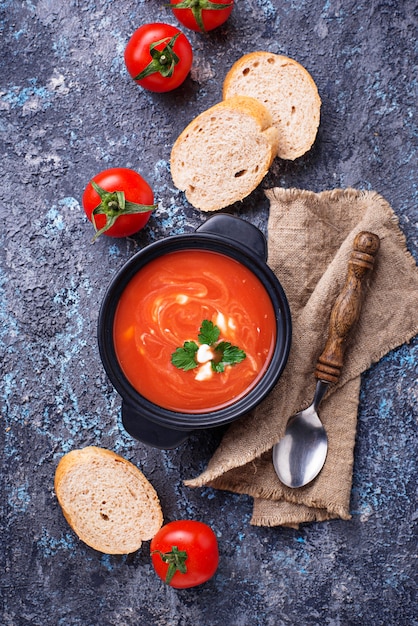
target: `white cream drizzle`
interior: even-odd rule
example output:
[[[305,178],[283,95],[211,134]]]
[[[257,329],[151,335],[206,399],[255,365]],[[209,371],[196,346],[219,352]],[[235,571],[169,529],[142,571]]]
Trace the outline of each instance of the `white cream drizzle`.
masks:
[[[207,344],[203,344],[201,345],[200,345],[196,354],[196,358],[197,362],[203,364],[214,359],[214,355],[213,351],[209,345]]]
[[[210,379],[213,375],[214,373],[212,369],[211,363],[212,362],[208,361],[207,362],[200,366],[197,371],[195,377],[196,381],[204,381]]]

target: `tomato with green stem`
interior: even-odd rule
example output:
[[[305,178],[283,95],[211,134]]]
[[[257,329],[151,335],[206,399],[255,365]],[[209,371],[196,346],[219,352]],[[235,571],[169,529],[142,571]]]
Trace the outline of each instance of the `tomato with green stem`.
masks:
[[[102,234],[114,237],[124,237],[132,235],[142,229],[147,223],[152,212],[157,206],[154,202],[154,197],[152,189],[142,176],[134,170],[127,168],[110,168],[101,172],[93,177],[87,185],[82,196],[82,204],[87,217],[92,223],[96,231],[93,240]]]
[[[191,45],[186,36],[176,27],[162,23],[150,23],[142,26],[134,32],[125,49],[124,56],[125,64],[129,73],[134,80],[145,89],[155,92],[168,92],[178,87],[183,83],[190,71],[193,60],[193,53]]]
[[[150,548],[152,563],[157,575],[169,585],[174,588],[180,589],[193,587],[208,581],[216,572],[219,561],[218,543],[215,534],[211,528],[202,522],[191,520],[177,520],[164,525],[157,533],[151,541]]]
[[[204,32],[212,30],[223,24],[229,17],[233,8],[234,0],[170,0],[173,13],[179,21],[182,24],[187,28],[196,31],[200,31]]]

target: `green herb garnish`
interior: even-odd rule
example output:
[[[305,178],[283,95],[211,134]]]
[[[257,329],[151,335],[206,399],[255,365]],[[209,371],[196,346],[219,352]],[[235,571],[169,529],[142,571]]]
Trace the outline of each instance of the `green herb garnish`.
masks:
[[[173,365],[180,369],[187,371],[194,368],[198,365],[197,361],[195,360],[195,356],[198,350],[198,345],[192,341],[188,341],[184,343],[182,348],[177,348],[176,351],[172,354],[171,361]]]
[[[228,342],[223,341],[218,344],[215,348],[215,352],[220,354],[220,360],[212,361],[212,369],[217,372],[223,372],[226,365],[233,365],[241,362],[246,356],[245,352],[237,347],[232,345]]]
[[[198,339],[201,345],[206,344],[212,346],[218,341],[220,333],[220,329],[216,326],[210,321],[204,320],[202,323],[198,337]]]
[[[199,330],[198,339],[200,345],[209,345],[214,350],[214,359],[211,360],[211,366],[213,371],[219,373],[224,372],[226,365],[234,365],[243,361],[246,357],[245,352],[239,348],[226,341],[222,341],[218,342],[220,334],[220,329],[210,321],[204,320]],[[176,368],[188,371],[195,368],[199,365],[196,359],[196,355],[200,346],[195,341],[186,341],[182,347],[177,348],[171,357],[171,362]]]

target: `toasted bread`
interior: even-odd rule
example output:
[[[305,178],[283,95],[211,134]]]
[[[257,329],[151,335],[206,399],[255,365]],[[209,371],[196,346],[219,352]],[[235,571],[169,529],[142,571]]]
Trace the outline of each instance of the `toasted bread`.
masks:
[[[282,159],[293,160],[301,156],[311,148],[315,140],[320,120],[320,114],[321,102],[315,82],[307,70],[298,62],[285,56],[262,51],[256,51],[245,55],[235,62],[225,77],[223,88],[223,98],[228,99],[239,94],[255,98],[262,102],[271,113],[273,125],[279,130],[277,156]]]
[[[94,549],[107,554],[129,554],[139,549],[143,540],[150,540],[160,528],[163,522],[163,517],[158,497],[154,488],[136,466],[110,450],[90,446],[82,449],[73,450],[62,457],[57,466],[54,485],[57,498],[66,520],[81,540]]]
[[[204,211],[213,211],[221,209],[245,198],[256,188],[268,171],[277,151],[278,131],[272,124],[272,117],[268,110],[254,98],[236,96],[219,103],[200,114],[185,128],[176,141],[171,151],[171,173],[175,185],[185,193],[188,200],[193,206]]]

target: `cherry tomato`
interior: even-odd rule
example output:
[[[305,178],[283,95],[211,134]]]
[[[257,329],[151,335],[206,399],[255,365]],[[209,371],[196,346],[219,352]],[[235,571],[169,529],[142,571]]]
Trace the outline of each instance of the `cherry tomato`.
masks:
[[[231,13],[233,8],[234,0],[170,0],[174,14],[181,24],[190,29],[196,31],[209,31],[215,29],[226,21]]]
[[[127,168],[112,168],[103,171],[98,174],[89,182],[84,191],[82,198],[83,207],[88,219],[92,222],[96,232],[94,239],[103,234],[114,237],[124,237],[134,234],[145,226],[148,221],[152,211],[156,208],[152,189],[139,173]]]
[[[157,533],[152,540],[150,546],[151,557],[154,568],[159,577],[172,587],[180,589],[193,587],[202,584],[211,578],[217,570],[219,559],[217,539],[211,528],[202,522],[189,520],[179,520],[164,525]]]
[[[153,23],[143,25],[134,32],[125,49],[124,57],[127,70],[134,80],[145,89],[155,92],[166,92],[174,89],[183,83],[190,71],[193,59],[193,54],[191,44],[183,33],[175,27],[164,23]]]

